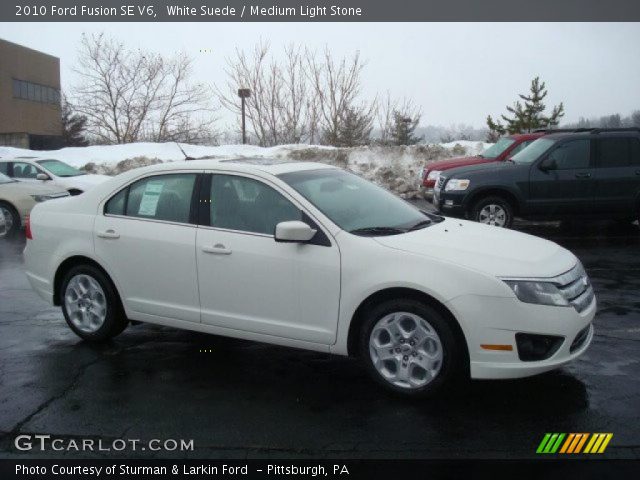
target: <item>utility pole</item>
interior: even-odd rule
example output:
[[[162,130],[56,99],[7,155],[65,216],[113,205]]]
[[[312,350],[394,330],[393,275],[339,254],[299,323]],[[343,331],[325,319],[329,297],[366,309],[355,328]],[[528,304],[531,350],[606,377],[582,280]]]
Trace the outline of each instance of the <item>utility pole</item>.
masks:
[[[246,131],[245,108],[245,99],[250,97],[251,93],[250,89],[244,88],[240,88],[242,89],[238,89],[238,95],[241,99],[241,104],[242,126],[242,143],[246,145]]]

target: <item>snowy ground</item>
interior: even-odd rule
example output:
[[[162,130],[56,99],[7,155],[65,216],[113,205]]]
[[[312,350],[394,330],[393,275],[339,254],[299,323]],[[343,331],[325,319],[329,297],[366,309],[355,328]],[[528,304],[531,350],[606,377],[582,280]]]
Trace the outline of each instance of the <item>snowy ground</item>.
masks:
[[[266,148],[250,145],[233,145],[211,146],[180,144],[186,155],[195,158],[225,158],[244,157],[281,158],[293,161],[315,161],[339,166],[345,168],[387,187],[408,199],[417,195],[418,175],[424,165],[432,161],[457,156],[471,155],[479,153],[490,145],[482,142],[468,141],[458,141],[444,144],[417,145],[405,147],[391,147],[373,146],[348,148],[302,145],[288,145]],[[34,151],[0,146],[0,158],[30,157],[45,158],[55,158],[92,173],[116,174],[137,167],[153,163],[172,161],[184,161],[184,156],[176,143],[135,143],[122,145],[79,147],[71,147],[53,151]]]

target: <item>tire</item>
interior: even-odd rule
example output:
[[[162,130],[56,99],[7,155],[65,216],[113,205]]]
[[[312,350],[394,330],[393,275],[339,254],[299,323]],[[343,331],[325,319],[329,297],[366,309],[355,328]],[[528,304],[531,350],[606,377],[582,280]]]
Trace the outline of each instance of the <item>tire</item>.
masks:
[[[482,198],[475,202],[470,211],[470,218],[475,222],[507,228],[512,227],[514,216],[514,210],[510,202],[499,196],[491,196]]]
[[[449,322],[433,308],[415,300],[407,299],[385,301],[369,310],[361,327],[359,340],[360,356],[368,373],[377,383],[390,390],[408,397],[431,397],[446,386],[453,387],[462,376],[466,357]],[[424,328],[425,323],[429,334],[427,342],[421,343],[418,335],[424,336]],[[420,322],[421,329],[410,330],[412,325],[417,326]],[[394,331],[398,335],[394,341],[391,335]],[[394,324],[401,329],[397,330],[391,328]]]
[[[18,213],[14,207],[10,204],[4,201],[0,201],[0,207],[5,218],[6,225],[2,232],[0,232],[0,239],[10,239],[16,236],[17,233],[21,226],[21,222],[20,217]]]
[[[71,268],[64,276],[59,294],[59,298],[65,319],[70,328],[82,339],[93,342],[103,342],[116,336],[124,330],[128,324],[120,299],[112,282],[101,270],[91,265],[79,265]]]

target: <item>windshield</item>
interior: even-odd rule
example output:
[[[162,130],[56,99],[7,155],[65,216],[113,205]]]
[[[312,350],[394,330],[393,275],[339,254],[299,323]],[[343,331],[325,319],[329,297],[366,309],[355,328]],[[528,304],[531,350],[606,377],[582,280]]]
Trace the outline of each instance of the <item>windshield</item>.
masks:
[[[516,141],[511,138],[503,137],[498,140],[495,144],[484,151],[480,156],[484,158],[493,159],[497,158],[500,155]]]
[[[0,184],[15,182],[12,179],[4,174],[0,173]]]
[[[418,209],[384,189],[356,175],[337,169],[321,169],[295,172],[278,175],[281,179],[301,194],[341,228],[352,233],[364,235],[390,235],[428,226],[434,220]]]
[[[531,144],[515,155],[510,159],[517,164],[530,164],[536,160],[555,143],[554,140],[546,138],[540,138],[531,143]]]
[[[84,175],[85,173],[69,165],[58,160],[50,159],[45,160],[37,160],[36,163],[37,163],[54,175],[60,177],[70,177],[75,176]]]

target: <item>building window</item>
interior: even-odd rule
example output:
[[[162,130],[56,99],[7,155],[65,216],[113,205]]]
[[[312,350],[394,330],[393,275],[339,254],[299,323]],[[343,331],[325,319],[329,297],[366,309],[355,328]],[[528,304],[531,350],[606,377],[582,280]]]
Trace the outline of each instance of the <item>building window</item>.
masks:
[[[44,103],[56,105],[60,105],[60,94],[59,90],[55,88],[17,79],[13,79],[13,97],[15,98],[32,101],[40,103]]]

